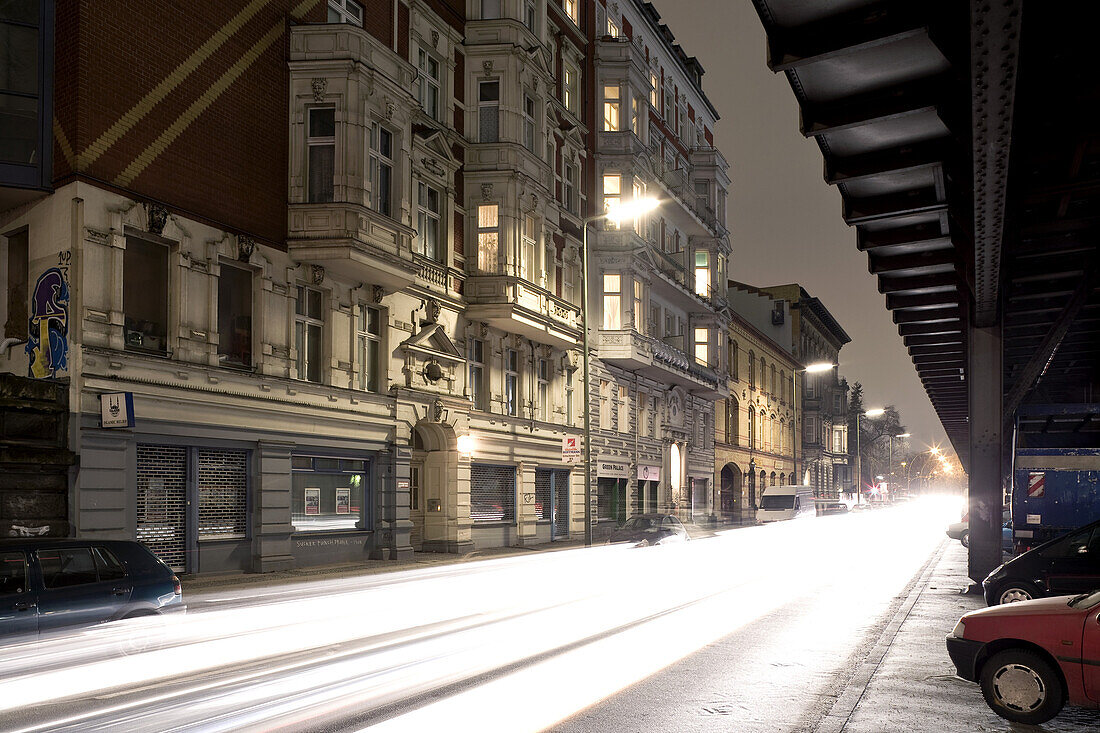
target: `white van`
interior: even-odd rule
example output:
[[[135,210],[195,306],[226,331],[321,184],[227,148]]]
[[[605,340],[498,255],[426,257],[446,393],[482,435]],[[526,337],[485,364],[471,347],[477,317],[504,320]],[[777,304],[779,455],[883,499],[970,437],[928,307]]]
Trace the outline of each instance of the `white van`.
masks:
[[[764,523],[768,522],[815,517],[817,513],[812,487],[800,485],[770,486],[763,490],[758,511],[756,515],[757,521]]]

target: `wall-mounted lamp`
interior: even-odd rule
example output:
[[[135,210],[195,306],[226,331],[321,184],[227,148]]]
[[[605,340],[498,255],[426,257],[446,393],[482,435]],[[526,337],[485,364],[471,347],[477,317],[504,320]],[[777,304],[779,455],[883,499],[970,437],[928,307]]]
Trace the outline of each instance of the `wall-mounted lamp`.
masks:
[[[462,455],[467,457],[471,456],[475,448],[475,438],[471,435],[463,435],[457,437],[457,451]]]

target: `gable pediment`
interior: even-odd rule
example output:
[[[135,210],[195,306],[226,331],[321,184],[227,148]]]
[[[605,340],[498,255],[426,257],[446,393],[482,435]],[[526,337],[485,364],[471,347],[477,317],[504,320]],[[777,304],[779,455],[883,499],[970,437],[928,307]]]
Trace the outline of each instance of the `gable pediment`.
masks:
[[[400,347],[404,350],[450,362],[465,362],[464,357],[444,330],[442,324],[429,324],[418,332],[401,343]]]

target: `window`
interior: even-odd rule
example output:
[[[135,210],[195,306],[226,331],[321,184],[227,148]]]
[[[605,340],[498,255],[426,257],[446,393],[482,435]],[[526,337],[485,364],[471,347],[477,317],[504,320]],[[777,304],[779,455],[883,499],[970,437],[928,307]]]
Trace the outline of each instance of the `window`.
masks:
[[[27,339],[28,335],[29,299],[28,287],[29,269],[29,252],[28,231],[26,229],[6,236],[7,250],[7,278],[6,318],[3,326],[5,338]]]
[[[293,528],[298,532],[345,530],[366,528],[368,520],[366,494],[368,473],[366,460],[318,456],[293,455],[291,459],[292,477],[291,509]]]
[[[358,388],[367,391],[377,393],[381,392],[385,384],[384,367],[382,358],[381,341],[383,318],[382,311],[376,307],[364,305],[360,307],[357,328]]]
[[[393,137],[391,132],[377,123],[371,123],[369,172],[370,182],[370,208],[386,216],[392,216],[393,154]]]
[[[536,283],[538,274],[538,264],[536,256],[536,231],[535,216],[525,214],[521,240],[521,273],[523,278],[532,283]]]
[[[518,351],[508,348],[505,352],[505,414],[512,416],[517,416],[519,404],[518,385],[518,380],[519,376],[518,371]]]
[[[540,358],[538,361],[537,384],[537,399],[538,419],[545,421],[549,420],[550,407],[549,402],[549,387],[550,375],[549,360]]]
[[[168,259],[169,251],[168,246],[137,237],[127,237],[124,258],[123,298],[125,342],[127,348],[163,353],[167,352],[168,294]]]
[[[617,432],[628,432],[629,428],[629,401],[628,390],[626,386],[620,385],[617,388]]]
[[[58,548],[60,549],[38,550],[38,556],[45,588],[52,589],[68,587],[99,582],[91,548]]]
[[[573,214],[578,212],[576,189],[578,173],[576,164],[566,163],[564,167],[565,172],[564,185],[563,203],[567,211]]]
[[[804,373],[804,387],[805,397],[812,399],[816,399],[816,390],[817,374]]]
[[[479,142],[484,143],[499,142],[499,117],[500,83],[496,80],[479,82],[478,113],[479,128],[478,137]]]
[[[11,552],[0,552],[0,596],[19,594],[26,592],[28,588],[27,579],[27,563],[23,551],[13,551]]]
[[[649,398],[647,394],[639,392],[637,396],[637,404],[638,410],[637,423],[635,431],[637,435],[648,435],[649,409]]]
[[[756,441],[756,411],[750,406],[748,412],[748,444],[751,449],[756,447],[755,439]]]
[[[804,438],[807,443],[817,443],[815,431],[816,427],[815,422],[815,418],[812,416],[806,416],[804,424]]]
[[[614,132],[620,131],[620,114],[621,110],[620,101],[620,88],[616,85],[605,85],[603,88],[604,102],[603,109],[603,130]]]
[[[660,337],[663,335],[660,330],[661,324],[661,310],[660,306],[656,304],[652,304],[650,307],[649,321],[647,325],[648,331],[653,337]]]
[[[332,23],[348,23],[361,27],[363,22],[363,8],[359,3],[354,0],[328,0],[328,15],[327,22]]]
[[[49,161],[49,155],[41,146],[43,142],[42,122],[50,123],[48,112],[50,105],[48,92],[51,81],[44,72],[51,68],[53,27],[40,27],[40,2],[4,2],[0,6],[0,45],[3,50],[0,65],[0,162],[39,167]],[[43,171],[7,168],[4,174],[13,174],[16,180],[23,180],[24,173],[32,173],[36,183]],[[52,146],[52,136],[45,138],[45,143]],[[45,170],[47,177],[53,173]]]
[[[562,83],[563,97],[562,102],[566,109],[575,115],[577,112],[578,90],[578,72],[574,67],[567,65],[563,67],[563,85]]]
[[[620,205],[621,201],[622,183],[620,174],[605,174],[603,177],[603,204],[605,213],[611,212]],[[609,218],[608,223],[609,228],[618,228],[618,221]]]
[[[694,352],[696,361],[701,364],[705,365],[709,363],[708,345],[708,329],[704,328],[694,328]]]
[[[631,129],[635,136],[641,137],[640,126],[641,108],[642,100],[638,97],[632,97],[631,102]]]
[[[420,484],[420,466],[410,466],[410,479],[409,484],[410,494],[409,499],[410,505],[410,509],[415,510],[419,510]]]
[[[632,186],[633,201],[637,202],[646,198],[646,187],[644,182],[639,179],[635,179]],[[634,217],[633,224],[633,229],[641,234],[643,233],[643,220],[641,215]]]
[[[773,396],[778,394],[777,389],[777,379],[776,368],[773,363],[770,367],[770,392]]]
[[[650,75],[650,98],[649,96],[650,105],[655,109],[659,111],[658,78],[657,74],[652,72]]]
[[[765,359],[762,355],[759,361],[759,389],[762,393],[767,391],[767,375]]]
[[[470,464],[470,518],[474,523],[493,522],[511,522],[515,520],[515,503],[516,485],[515,468],[511,466],[498,466],[479,464]]]
[[[419,101],[425,113],[433,119],[439,119],[440,77],[439,62],[432,56],[420,48],[418,56],[419,78],[420,78]]]
[[[609,13],[607,17],[606,28],[606,35],[615,38],[620,37],[620,27]]]
[[[739,379],[738,373],[739,349],[737,342],[731,339],[728,343],[728,349],[729,353],[728,358],[728,367],[731,377],[735,380]]]
[[[780,397],[781,401],[786,402],[787,398],[787,380],[785,370],[780,371],[779,381]]]
[[[836,453],[846,453],[846,442],[843,427],[834,427],[833,432],[833,451]]]
[[[218,284],[218,355],[220,364],[247,367],[252,366],[252,286],[253,276],[251,271],[223,262],[220,266],[220,272]]]
[[[485,365],[485,341],[478,339],[471,339],[468,346],[468,383],[469,395],[475,409],[486,410],[484,385]]]
[[[313,382],[321,382],[322,338],[323,320],[321,291],[305,286],[297,286],[295,329],[295,341],[297,353],[296,365],[298,378]]]
[[[498,245],[499,241],[498,224],[498,204],[480,204],[478,208],[478,270],[483,273],[490,274],[496,273],[498,269]]]
[[[610,394],[611,386],[609,381],[605,380],[600,380],[599,394],[600,404],[600,418],[599,427],[605,430],[611,429],[611,405]]]
[[[710,282],[709,253],[705,251],[697,251],[695,254],[695,294],[705,297],[709,296],[710,290]]]
[[[535,0],[524,0],[524,24],[532,33],[536,33],[536,24],[537,20],[536,11],[536,4]]]
[[[436,189],[423,183],[418,183],[418,226],[419,230],[418,247],[417,252],[432,260],[441,261],[443,254],[440,240],[441,198],[440,192]]]
[[[621,317],[621,274],[604,274],[603,279],[603,329],[608,330],[620,330],[622,326]]]
[[[737,445],[739,440],[739,404],[736,398],[731,396],[726,402],[725,419],[726,442],[733,445]]]
[[[578,0],[562,0],[562,7],[565,12],[575,24],[579,25],[578,4]]]
[[[565,424],[571,426],[574,422],[574,393],[573,372],[567,368],[565,371]]]
[[[321,202],[332,202],[334,193],[335,129],[334,108],[313,108],[308,111],[308,135],[307,139],[308,157],[308,201],[312,203]]]
[[[535,101],[530,97],[524,94],[523,121],[523,143],[525,148],[533,153],[537,153],[536,147],[535,120]]]
[[[501,16],[501,0],[481,0],[481,19],[499,19]]]
[[[711,208],[709,205],[709,183],[705,180],[696,180],[694,184],[696,199],[696,207],[700,212],[704,212]]]
[[[633,312],[634,330],[641,334],[646,333],[645,324],[645,307],[643,298],[644,294],[644,288],[643,283],[636,279],[633,281],[634,295]]]

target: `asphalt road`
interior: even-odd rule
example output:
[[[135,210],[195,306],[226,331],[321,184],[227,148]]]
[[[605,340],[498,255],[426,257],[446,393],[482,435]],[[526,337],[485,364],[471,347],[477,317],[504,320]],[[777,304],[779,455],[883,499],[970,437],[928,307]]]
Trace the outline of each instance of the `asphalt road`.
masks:
[[[492,731],[809,730],[848,681],[849,673],[943,540],[942,528],[953,512],[941,505],[925,505],[748,528],[679,545],[644,548],[602,547],[506,558],[402,573],[205,594],[191,599],[187,615],[103,626],[39,644],[5,648],[0,690],[0,729],[8,731],[184,731],[259,730]]]

